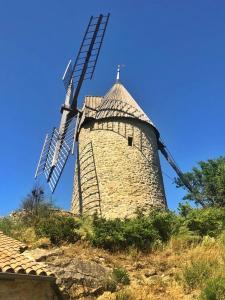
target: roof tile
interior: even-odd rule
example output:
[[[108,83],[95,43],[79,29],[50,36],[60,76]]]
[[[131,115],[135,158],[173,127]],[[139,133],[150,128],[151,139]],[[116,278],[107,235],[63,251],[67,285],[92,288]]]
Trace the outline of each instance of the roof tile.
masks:
[[[37,262],[26,256],[23,252],[27,247],[22,243],[16,240],[5,235],[0,231],[0,272],[14,273],[21,274],[27,274],[41,276],[55,276],[42,262]]]

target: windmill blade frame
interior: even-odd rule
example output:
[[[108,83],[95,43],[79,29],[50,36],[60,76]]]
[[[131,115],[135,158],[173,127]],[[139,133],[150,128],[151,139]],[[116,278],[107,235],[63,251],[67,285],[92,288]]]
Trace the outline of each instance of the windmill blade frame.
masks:
[[[71,59],[69,62],[62,78],[66,91],[66,95],[64,103],[61,108],[61,112],[62,114],[59,129],[53,128],[52,133],[46,136],[37,167],[35,177],[36,178],[42,173],[44,173],[49,184],[52,192],[54,192],[70,154],[73,154],[78,130],[81,113],[77,107],[77,101],[84,80],[88,79],[92,79],[96,66],[102,45],[110,14],[104,15],[101,14],[97,17],[91,16],[74,64],[73,66]]]
[[[63,77],[64,84],[66,91],[72,78],[75,86],[74,91],[73,101],[71,104],[71,108],[72,110],[77,108],[77,101],[79,94],[81,88],[84,80],[91,79],[93,78],[94,73],[102,45],[109,19],[110,15],[109,12],[106,16],[101,14],[97,17],[91,16],[83,38],[77,55],[73,67],[70,59]]]
[[[159,140],[159,149],[162,154],[165,158],[176,173],[183,183],[186,188],[191,192],[193,191],[191,185],[184,176],[183,172],[180,169],[177,165],[172,156],[167,149],[165,145],[162,141]]]

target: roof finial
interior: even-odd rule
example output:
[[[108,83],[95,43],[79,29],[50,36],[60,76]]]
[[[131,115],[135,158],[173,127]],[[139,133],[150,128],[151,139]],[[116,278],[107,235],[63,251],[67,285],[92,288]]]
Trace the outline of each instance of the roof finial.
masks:
[[[120,67],[122,66],[118,65],[117,70],[116,82],[119,82],[120,80]]]
[[[117,83],[120,82],[120,71],[122,67],[125,67],[125,65],[121,64],[119,64],[117,68],[117,72],[116,81]]]

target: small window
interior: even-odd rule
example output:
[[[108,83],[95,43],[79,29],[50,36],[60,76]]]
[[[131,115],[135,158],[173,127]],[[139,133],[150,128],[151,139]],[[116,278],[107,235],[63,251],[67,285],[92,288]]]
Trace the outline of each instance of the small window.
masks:
[[[133,144],[133,137],[128,137],[128,146],[132,146]]]

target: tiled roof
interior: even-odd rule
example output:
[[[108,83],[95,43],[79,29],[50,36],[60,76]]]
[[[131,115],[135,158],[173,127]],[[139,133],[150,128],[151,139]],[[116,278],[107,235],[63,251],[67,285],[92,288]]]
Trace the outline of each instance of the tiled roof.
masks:
[[[85,117],[97,119],[101,119],[115,117],[125,117],[138,119],[152,125],[157,131],[156,127],[153,123],[126,89],[121,82],[116,82],[104,97],[99,97],[89,96],[85,97],[85,104],[83,109],[84,113],[82,117],[82,124]]]
[[[129,106],[136,110],[137,115],[139,115],[138,119],[139,118],[147,122],[153,123],[149,120],[149,118],[148,117],[137,103],[128,91],[121,82],[116,82],[107,93],[104,97],[104,101],[105,103],[109,101],[120,101],[127,104],[125,107]],[[126,109],[123,111],[126,112]]]
[[[5,249],[10,249],[12,251],[20,252],[24,251],[27,247],[26,245],[20,242],[5,235],[0,230],[0,250]]]
[[[48,276],[55,276],[44,264],[35,261],[28,257],[24,253],[20,253],[26,249],[26,246],[22,243],[5,235],[0,231],[0,272],[23,274],[31,275]]]

